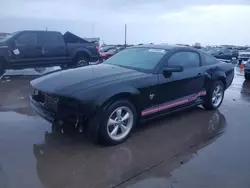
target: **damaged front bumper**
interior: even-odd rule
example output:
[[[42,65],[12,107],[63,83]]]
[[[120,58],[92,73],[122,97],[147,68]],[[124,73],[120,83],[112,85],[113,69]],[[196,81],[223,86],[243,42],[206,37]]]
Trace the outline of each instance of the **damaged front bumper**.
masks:
[[[51,123],[54,123],[60,121],[67,123],[71,123],[75,124],[83,121],[84,117],[82,113],[81,109],[79,109],[79,104],[74,100],[64,97],[62,97],[56,96],[39,91],[34,90],[36,91],[30,95],[30,103],[31,107],[35,110],[36,113],[46,120]]]
[[[56,117],[56,113],[51,111],[49,111],[43,107],[41,103],[37,102],[34,100],[32,95],[29,96],[30,100],[30,104],[31,106],[35,111],[36,113],[49,122],[52,123],[54,122]]]

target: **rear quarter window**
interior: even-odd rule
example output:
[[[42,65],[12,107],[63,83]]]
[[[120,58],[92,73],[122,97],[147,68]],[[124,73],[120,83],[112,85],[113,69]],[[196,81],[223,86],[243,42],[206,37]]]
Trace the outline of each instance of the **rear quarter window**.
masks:
[[[218,64],[218,60],[214,57],[211,55],[204,53],[205,65],[211,65]]]

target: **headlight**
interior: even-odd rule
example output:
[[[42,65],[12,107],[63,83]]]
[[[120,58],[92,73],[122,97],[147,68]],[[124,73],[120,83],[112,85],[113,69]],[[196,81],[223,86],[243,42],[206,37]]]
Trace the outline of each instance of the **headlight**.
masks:
[[[46,94],[46,98],[47,97],[51,99],[55,102],[58,103],[59,99],[57,96],[49,94]]]
[[[34,88],[32,94],[34,95],[38,95],[39,94],[39,90],[38,90]]]

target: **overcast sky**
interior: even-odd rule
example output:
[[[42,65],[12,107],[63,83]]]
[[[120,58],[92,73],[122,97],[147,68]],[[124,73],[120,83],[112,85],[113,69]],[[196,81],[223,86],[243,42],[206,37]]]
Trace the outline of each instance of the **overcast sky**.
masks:
[[[99,37],[106,43],[124,43],[124,24],[127,23],[128,29],[128,43],[136,44],[141,43],[186,43],[191,44],[198,42],[205,44],[225,44],[250,45],[250,0],[2,0],[0,8],[0,32],[13,32],[19,30],[29,29],[44,30],[48,27],[48,30],[55,30],[63,32],[70,31],[82,37]]]

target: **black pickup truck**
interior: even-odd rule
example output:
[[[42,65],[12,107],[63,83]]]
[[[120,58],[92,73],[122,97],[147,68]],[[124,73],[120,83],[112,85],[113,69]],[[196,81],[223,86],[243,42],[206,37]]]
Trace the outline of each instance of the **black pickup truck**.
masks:
[[[0,75],[2,75],[6,69],[21,69],[25,68],[48,67],[54,66],[69,67],[87,65],[91,62],[98,61],[100,57],[98,49],[98,44],[87,41],[67,31],[63,36],[60,32],[50,31],[21,31],[10,34],[6,36],[0,40]]]

